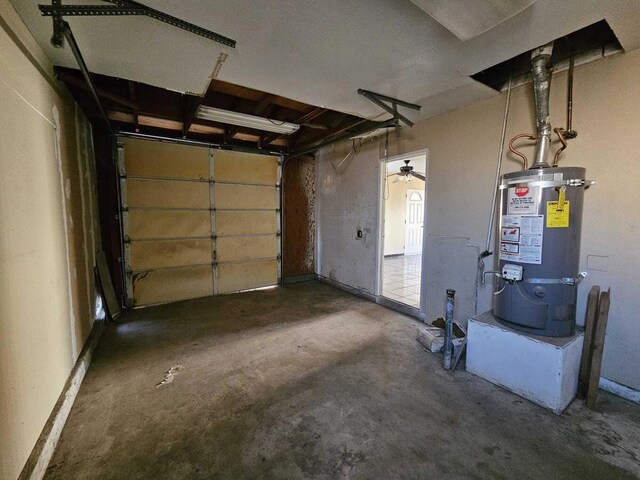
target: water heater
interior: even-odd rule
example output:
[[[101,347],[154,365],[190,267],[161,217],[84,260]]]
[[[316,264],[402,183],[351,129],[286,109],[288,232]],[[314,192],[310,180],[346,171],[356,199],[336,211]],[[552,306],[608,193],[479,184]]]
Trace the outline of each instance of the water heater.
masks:
[[[502,175],[500,187],[500,218],[497,239],[498,243],[499,263],[497,286],[494,296],[494,316],[501,322],[515,329],[540,335],[559,337],[572,335],[575,330],[576,305],[578,285],[583,276],[579,271],[580,247],[585,178],[585,169],[576,167],[554,167],[525,170]]]
[[[503,175],[500,180],[500,220],[496,237],[498,257],[497,281],[493,301],[493,315],[502,323],[515,329],[540,335],[556,337],[570,336],[575,333],[577,288],[585,274],[579,272],[581,234],[584,192],[586,187],[584,167],[558,167],[559,156],[566,147],[566,139],[573,138],[578,134],[569,127],[552,129],[549,120],[549,92],[551,77],[550,61],[553,45],[549,44],[534,50],[531,56],[532,74],[536,119],[536,135],[520,134],[512,139],[509,149],[523,159],[524,170]],[[513,140],[525,136],[536,140],[535,160],[529,169],[526,156],[512,148]],[[563,146],[557,150],[551,166],[547,161],[553,131]]]

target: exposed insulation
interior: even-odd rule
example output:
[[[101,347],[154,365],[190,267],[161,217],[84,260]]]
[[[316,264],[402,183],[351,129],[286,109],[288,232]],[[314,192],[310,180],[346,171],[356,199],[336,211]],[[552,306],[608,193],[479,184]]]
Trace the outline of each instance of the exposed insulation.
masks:
[[[131,268],[135,270],[194,265],[211,263],[211,258],[212,246],[210,237],[205,239],[166,240],[160,241],[135,241],[131,243]]]
[[[220,211],[216,213],[216,231],[218,235],[258,234],[277,233],[277,215],[275,211]]]
[[[277,181],[278,157],[244,153],[221,150],[216,150],[214,153],[214,175],[216,180],[225,181],[231,181],[243,183],[254,183],[275,185]]]
[[[212,269],[208,266],[193,267],[157,270],[134,274],[132,279],[134,296],[136,305],[145,305],[163,302],[167,302],[212,295],[213,291]]]
[[[267,236],[226,237],[218,238],[216,244],[217,256],[217,260],[221,262],[230,261],[234,261],[273,257],[277,257],[277,238],[274,234]]]
[[[134,209],[129,212],[129,236],[132,240],[147,239],[187,237],[201,237],[210,235],[210,211],[184,211],[162,210],[136,210]]]
[[[277,274],[277,260],[258,261],[254,262],[221,264],[218,268],[218,293],[225,293],[242,290],[267,286],[276,285],[278,281]]]
[[[283,276],[290,277],[312,274],[315,270],[315,228],[316,174],[315,161],[313,157],[292,158],[286,162],[284,170],[284,201],[283,210],[284,214],[283,265]]]
[[[278,204],[278,192],[277,188],[273,187],[246,185],[226,184],[216,183],[215,188],[215,204],[216,208],[229,209],[265,209],[269,208],[276,209]]]
[[[135,207],[178,208],[209,208],[209,183],[200,182],[166,181],[134,179],[128,179],[126,192],[128,207]]]
[[[209,149],[205,147],[188,146],[174,143],[160,142],[128,138],[124,138],[123,142],[127,153],[125,157],[125,167],[128,176],[141,176],[164,177],[207,180],[209,176]]]

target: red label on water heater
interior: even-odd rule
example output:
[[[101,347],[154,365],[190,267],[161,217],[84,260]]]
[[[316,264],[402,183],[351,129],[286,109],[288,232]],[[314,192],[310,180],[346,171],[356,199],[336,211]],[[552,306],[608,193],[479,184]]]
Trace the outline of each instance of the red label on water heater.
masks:
[[[522,197],[528,194],[529,192],[529,187],[525,186],[520,186],[515,188],[515,192],[518,197]]]

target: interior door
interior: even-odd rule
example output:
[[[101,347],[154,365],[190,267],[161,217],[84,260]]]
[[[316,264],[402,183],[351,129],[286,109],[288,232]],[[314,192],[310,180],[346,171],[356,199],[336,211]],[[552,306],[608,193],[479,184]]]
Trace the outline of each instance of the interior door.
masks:
[[[424,205],[424,192],[420,190],[407,189],[407,203],[405,229],[405,255],[416,255],[422,253],[423,237]]]
[[[141,306],[238,291],[278,284],[280,276],[280,157],[226,151],[202,146],[120,137],[118,152],[123,233],[126,298],[127,306]]]

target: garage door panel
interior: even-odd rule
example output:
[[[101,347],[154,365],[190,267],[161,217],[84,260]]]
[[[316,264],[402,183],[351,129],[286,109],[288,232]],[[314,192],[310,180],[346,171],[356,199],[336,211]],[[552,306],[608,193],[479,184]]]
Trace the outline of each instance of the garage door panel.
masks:
[[[231,237],[217,238],[216,243],[217,260],[220,262],[239,261],[253,259],[276,257],[278,253],[277,250],[277,238],[274,234],[267,236]]]
[[[155,270],[134,274],[132,280],[135,305],[145,305],[175,301],[212,295],[213,289],[212,269],[206,265],[198,267],[192,267],[171,269]]]
[[[166,238],[202,237],[211,235],[211,217],[209,211],[184,211],[162,210],[136,210],[134,209],[129,211],[129,237],[133,240],[145,239]]]
[[[251,262],[222,264],[218,266],[218,293],[227,293],[236,291],[275,285],[279,282],[277,273],[278,269],[277,260],[267,260]]]
[[[169,267],[209,264],[211,263],[212,249],[212,243],[210,238],[204,239],[173,240],[155,241],[135,241],[131,242],[131,267],[133,271]]]
[[[125,144],[126,151],[125,162],[126,171],[128,176],[140,176],[163,177],[209,180],[209,149],[205,147],[197,147],[172,143],[133,139],[126,139]]]
[[[128,206],[132,208],[138,207],[157,208],[188,208],[186,209],[206,208],[210,208],[209,197],[209,184],[202,182],[166,181],[139,179],[127,179],[127,189],[126,193]]]
[[[274,187],[259,186],[216,183],[214,191],[214,202],[216,209],[276,209],[278,204],[278,189]]]
[[[214,152],[214,176],[217,181],[228,181],[244,183],[252,183],[276,185],[278,177],[278,157],[244,153],[229,151],[219,150]]]
[[[216,233],[220,235],[261,234],[277,233],[277,216],[275,211],[220,211],[216,213],[215,219]]]
[[[278,157],[249,154],[172,143],[126,138],[123,155],[118,155],[123,214],[123,232],[126,249],[124,257],[127,276],[127,302],[136,306],[163,303],[278,284],[279,274],[279,217],[280,191],[278,186],[280,170]]]

